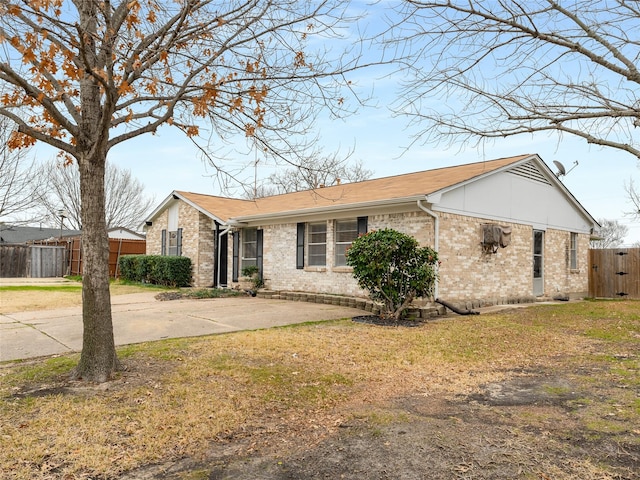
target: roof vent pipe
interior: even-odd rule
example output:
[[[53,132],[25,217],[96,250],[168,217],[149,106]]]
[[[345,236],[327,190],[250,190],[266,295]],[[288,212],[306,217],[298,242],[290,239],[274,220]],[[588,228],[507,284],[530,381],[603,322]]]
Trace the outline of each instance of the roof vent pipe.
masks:
[[[426,213],[434,218],[434,250],[439,254],[439,216],[434,212],[428,208],[423,205],[420,198],[417,202],[417,206]],[[434,299],[438,298],[439,283],[439,279],[440,278],[436,277],[434,288]]]

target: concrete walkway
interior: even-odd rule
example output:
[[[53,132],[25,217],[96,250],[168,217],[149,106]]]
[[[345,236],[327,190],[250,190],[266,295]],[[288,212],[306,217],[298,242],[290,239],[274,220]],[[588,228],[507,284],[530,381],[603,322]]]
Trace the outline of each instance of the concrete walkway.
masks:
[[[362,310],[332,305],[246,297],[192,300],[157,301],[154,292],[112,296],[112,314],[116,345],[123,345],[164,339],[208,335],[244,330],[260,329],[306,322],[337,319],[362,315]],[[80,306],[62,309],[24,312],[9,314],[0,314],[0,362],[81,351],[82,346],[82,314]]]

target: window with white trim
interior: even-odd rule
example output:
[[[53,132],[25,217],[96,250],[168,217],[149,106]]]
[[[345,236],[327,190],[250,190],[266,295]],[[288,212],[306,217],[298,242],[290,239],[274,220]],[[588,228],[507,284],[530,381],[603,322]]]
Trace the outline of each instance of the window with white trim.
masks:
[[[309,223],[308,226],[307,248],[308,252],[307,257],[307,265],[312,266],[325,266],[326,264],[327,222],[323,222],[321,223]]]
[[[351,219],[347,220],[337,220],[335,223],[335,266],[346,266],[346,252],[350,245],[358,236],[358,223],[357,219]]]
[[[177,230],[175,231],[169,231],[168,234],[168,242],[167,254],[170,256],[178,256],[178,232]]]
[[[578,233],[570,233],[570,247],[569,251],[570,269],[573,270],[578,270]]]
[[[242,230],[242,245],[241,270],[249,266],[253,266],[257,265],[257,228],[248,228]]]

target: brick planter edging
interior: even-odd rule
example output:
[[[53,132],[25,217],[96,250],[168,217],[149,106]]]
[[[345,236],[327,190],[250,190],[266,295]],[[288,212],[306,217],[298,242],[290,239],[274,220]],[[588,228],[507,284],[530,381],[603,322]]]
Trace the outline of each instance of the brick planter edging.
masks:
[[[355,308],[362,310],[373,315],[379,315],[381,311],[380,305],[373,301],[367,298],[343,296],[330,294],[313,293],[293,291],[279,291],[262,289],[256,293],[259,298],[277,299],[326,304]],[[536,301],[535,297],[501,297],[499,298],[458,302],[450,302],[458,308],[470,310],[487,306],[527,303],[533,303]],[[411,307],[408,312],[408,317],[418,320],[426,320],[447,314],[447,310],[444,306],[437,304],[433,305],[428,305]]]

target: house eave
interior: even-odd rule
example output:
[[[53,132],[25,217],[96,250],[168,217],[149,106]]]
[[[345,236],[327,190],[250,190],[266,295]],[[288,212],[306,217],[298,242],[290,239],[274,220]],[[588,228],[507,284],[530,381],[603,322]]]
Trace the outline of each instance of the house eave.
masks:
[[[174,190],[171,194],[167,196],[163,202],[148,216],[144,220],[141,224],[142,230],[146,230],[146,226],[156,218],[161,212],[165,210],[170,203],[177,200],[180,200],[184,202],[201,213],[220,224],[226,224],[228,223],[180,194],[180,192]]]
[[[543,170],[551,183],[554,187],[559,189],[567,200],[592,224],[594,228],[599,226],[598,222],[589,213],[576,198],[551,170],[538,154],[532,154],[518,161],[483,174],[427,194],[426,198],[428,202],[436,204],[440,202],[442,195],[450,191],[457,189],[486,177],[507,171],[525,163],[532,161]]]
[[[275,221],[285,219],[291,220],[312,215],[336,213],[338,212],[342,213],[373,208],[407,204],[408,205],[415,205],[416,201],[426,199],[424,194],[406,197],[355,203],[331,206],[326,206],[297,210],[293,210],[235,217],[226,222],[227,225],[236,226],[258,223],[262,221]]]

